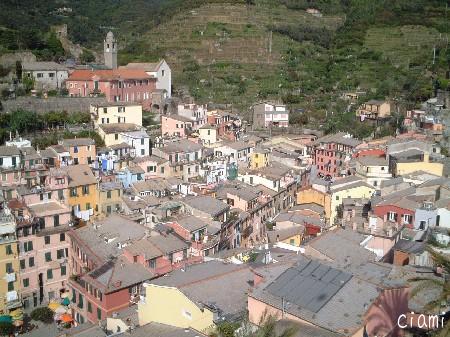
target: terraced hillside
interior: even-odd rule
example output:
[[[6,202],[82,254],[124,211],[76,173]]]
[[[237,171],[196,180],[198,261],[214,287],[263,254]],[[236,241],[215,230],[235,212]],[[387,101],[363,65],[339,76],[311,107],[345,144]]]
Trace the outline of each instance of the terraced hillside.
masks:
[[[135,54],[135,48],[144,51],[138,59],[145,60],[164,56],[171,65],[175,73],[174,83],[187,86],[193,95],[204,101],[212,101],[220,103],[234,103],[243,109],[257,99],[269,96],[281,98],[283,79],[281,74],[284,63],[283,57],[292,41],[288,37],[271,32],[270,28],[282,25],[301,25],[335,31],[344,21],[338,16],[315,17],[303,11],[292,11],[281,5],[273,6],[247,6],[243,4],[209,4],[175,16],[168,22],[162,24],[139,38],[142,42],[129,46],[122,55],[121,63],[128,62]]]

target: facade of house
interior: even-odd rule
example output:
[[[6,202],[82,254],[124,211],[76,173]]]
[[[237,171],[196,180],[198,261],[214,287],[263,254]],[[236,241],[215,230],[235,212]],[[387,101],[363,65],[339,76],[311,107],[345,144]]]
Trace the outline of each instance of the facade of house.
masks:
[[[22,62],[22,68],[23,76],[33,79],[35,89],[40,90],[55,90],[60,89],[64,87],[64,82],[68,79],[69,75],[68,69],[64,66],[54,62]]]
[[[156,89],[163,91],[169,99],[171,97],[172,89],[172,84],[171,71],[170,67],[164,59],[163,59],[158,62],[154,63],[130,63],[124,66],[119,67],[119,69],[126,69],[130,70],[135,69],[141,69],[145,71],[148,75],[156,79]]]
[[[217,143],[219,141],[218,137],[218,133],[216,127],[214,127],[208,124],[204,124],[203,126],[198,129],[199,139],[200,139],[202,144],[206,146],[212,145]]]
[[[193,121],[192,128],[196,130],[203,126],[203,125],[207,123],[207,105],[198,105],[194,103],[189,103],[185,104],[178,104],[177,110],[177,114],[190,120]]]
[[[149,156],[151,151],[150,136],[144,131],[133,131],[129,132],[124,132],[120,133],[119,138],[120,136],[121,141],[127,144],[131,147],[135,157],[142,157]]]
[[[101,182],[98,186],[98,212],[109,216],[112,212],[119,212],[122,208],[122,185],[118,182]]]
[[[84,220],[88,220],[94,215],[98,202],[97,180],[93,174],[89,166],[85,165],[76,165],[72,166],[67,166],[62,169],[68,174],[68,186],[69,192],[67,202],[68,205],[72,210],[73,215]]]
[[[0,146],[0,168],[7,169],[16,168],[20,167],[21,161],[21,153],[19,149],[15,146],[8,146],[4,145],[6,146]]]
[[[101,93],[104,94],[108,102],[130,102],[142,104],[143,108],[151,108],[152,104],[152,92],[156,90],[156,79],[148,74],[143,70],[138,69],[112,69],[108,70],[74,70],[66,81],[66,87],[71,97],[88,97],[97,95]]]
[[[365,119],[381,119],[389,117],[393,111],[393,109],[390,102],[379,100],[370,100],[363,104],[358,108],[356,112],[356,116],[360,118],[362,122]]]
[[[267,149],[260,149],[256,148],[258,149],[254,149],[250,156],[249,167],[251,169],[256,169],[264,167],[266,167],[269,165],[270,151]]]
[[[361,156],[356,161],[356,175],[360,177],[365,180],[368,184],[373,186],[378,189],[380,189],[382,181],[388,180],[392,178],[392,175],[389,171],[389,163],[385,158],[379,157],[365,156]]]
[[[187,137],[191,133],[193,129],[193,121],[185,117],[177,115],[161,115],[161,132],[162,136],[175,136],[183,138]]]
[[[329,135],[319,138],[314,142],[309,145],[312,156],[313,164],[316,166],[319,176],[326,177],[335,177],[348,174],[347,164],[351,157],[354,150],[361,142],[350,135],[343,133],[338,133]]]
[[[1,207],[0,218],[0,228],[1,232],[0,239],[0,268],[3,276],[0,280],[0,313],[5,314],[21,306],[21,287],[19,283],[19,273],[18,242],[16,234],[16,225],[15,220],[7,206],[4,203]]]
[[[138,125],[129,123],[113,123],[109,124],[105,124],[99,125],[98,132],[100,136],[104,141],[106,146],[111,146],[120,144],[124,142],[121,136],[121,134],[125,133],[138,131],[142,131],[142,127]]]
[[[98,129],[98,126],[103,124],[126,123],[134,124],[142,127],[142,105],[138,104],[121,102],[116,102],[106,103],[106,102],[102,104],[91,105],[90,108],[91,117],[94,123],[94,127]]]
[[[286,106],[286,105],[269,102],[264,102],[257,104],[253,105],[253,129],[265,128],[272,127],[289,127],[289,111]]]
[[[61,143],[68,151],[70,155],[74,166],[79,164],[84,165],[92,164],[96,157],[96,149],[95,140],[88,138],[76,138],[72,139],[64,139]]]

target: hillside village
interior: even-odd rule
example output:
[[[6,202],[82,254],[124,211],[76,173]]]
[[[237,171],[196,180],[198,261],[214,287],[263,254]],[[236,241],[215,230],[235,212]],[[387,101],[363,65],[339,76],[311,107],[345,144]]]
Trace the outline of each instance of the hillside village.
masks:
[[[49,122],[40,130],[11,128],[0,149],[0,266],[5,272],[0,281],[0,319],[6,335],[99,337],[114,336],[196,337],[205,336],[256,336],[269,326],[279,336],[288,329],[293,337],[426,336],[431,331],[449,333],[450,185],[447,134],[450,93],[443,89],[413,108],[401,106],[393,99],[365,99],[369,93],[356,89],[340,93],[358,125],[373,127],[374,133],[361,139],[346,131],[304,128],[292,124],[292,115],[300,112],[281,101],[257,98],[245,113],[228,104],[200,103],[187,92],[175,92],[171,64],[164,59],[154,62],[131,62],[121,66],[117,59],[121,51],[116,35],[109,30],[104,39],[102,61],[79,65],[19,58],[16,63],[23,77],[12,84],[30,87],[29,95],[16,98],[16,88],[7,92],[0,114],[11,115],[31,111],[29,118],[63,110],[67,120]],[[394,118],[398,118],[393,135],[379,134]],[[321,18],[319,10],[310,9],[308,14]],[[78,114],[85,118],[81,122],[71,117]]]

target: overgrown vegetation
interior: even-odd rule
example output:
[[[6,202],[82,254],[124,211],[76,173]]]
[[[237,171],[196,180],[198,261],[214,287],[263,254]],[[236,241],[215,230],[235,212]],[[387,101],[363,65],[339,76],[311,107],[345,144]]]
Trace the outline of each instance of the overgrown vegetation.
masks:
[[[53,318],[54,314],[52,310],[47,307],[40,307],[33,310],[30,315],[31,318],[36,321],[40,321],[46,324],[49,324],[53,322]]]

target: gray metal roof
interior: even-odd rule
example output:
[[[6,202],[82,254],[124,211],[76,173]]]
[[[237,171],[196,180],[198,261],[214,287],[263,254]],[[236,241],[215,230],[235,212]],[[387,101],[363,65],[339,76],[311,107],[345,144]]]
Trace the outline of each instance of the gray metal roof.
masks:
[[[317,313],[342,287],[351,279],[352,275],[337,269],[324,265],[317,261],[311,260],[301,260],[297,266],[288,269],[265,289],[275,296],[283,298],[288,302],[296,305],[312,312]]]

